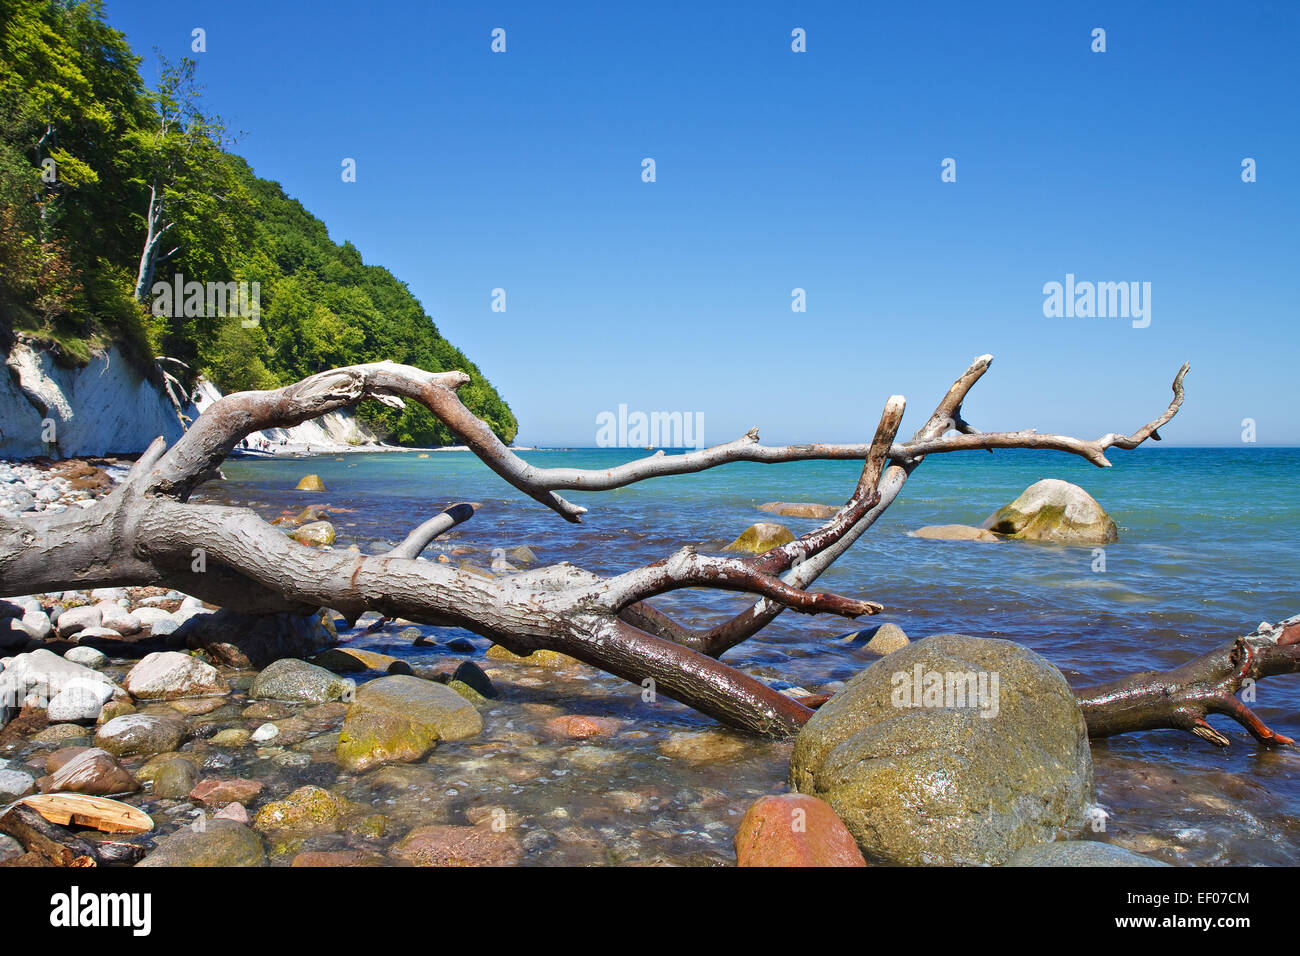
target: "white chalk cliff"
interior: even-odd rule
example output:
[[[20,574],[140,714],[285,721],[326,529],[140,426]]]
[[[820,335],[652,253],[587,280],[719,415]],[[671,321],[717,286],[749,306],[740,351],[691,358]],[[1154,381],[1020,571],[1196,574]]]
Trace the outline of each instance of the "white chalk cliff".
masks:
[[[162,434],[170,443],[183,433],[177,411],[163,390],[138,372],[116,346],[93,355],[89,364],[81,368],[67,368],[57,365],[52,354],[18,341],[13,345],[0,370],[0,458],[92,456],[141,453],[154,438]],[[43,440],[53,436],[52,444]]]

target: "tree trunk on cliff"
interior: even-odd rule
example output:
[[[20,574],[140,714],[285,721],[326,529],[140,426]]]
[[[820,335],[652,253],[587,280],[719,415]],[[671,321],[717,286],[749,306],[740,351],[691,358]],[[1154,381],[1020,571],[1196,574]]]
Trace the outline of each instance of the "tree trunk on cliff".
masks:
[[[756,430],[720,446],[668,457],[661,452],[608,470],[542,469],[522,461],[462,404],[455,391],[470,380],[461,372],[430,373],[389,362],[334,369],[274,391],[235,393],[216,402],[172,448],[156,439],[120,486],[89,510],[0,521],[0,593],[14,594],[115,585],[165,585],[244,612],[307,611],[326,606],[354,621],[365,611],[473,631],[521,655],[540,649],[556,650],[686,704],[733,727],[765,736],[789,736],[813,714],[812,709],[715,659],[786,611],[854,617],[879,613],[880,603],[806,589],[876,521],[927,455],[975,449],[1031,448],[1067,451],[1107,468],[1106,450],[1137,448],[1175,415],[1183,400],[1184,365],[1173,381],[1174,398],[1164,413],[1131,435],[1107,434],[1093,441],[1029,431],[980,433],[962,419],[962,402],[992,361],[982,355],[956,380],[924,426],[907,442],[895,440],[905,407],[900,395],[887,401],[870,443],[761,446]],[[189,497],[246,434],[271,427],[288,427],[366,399],[399,406],[405,400],[421,402],[503,479],[569,521],[578,522],[586,510],[562,498],[558,490],[604,491],[656,476],[690,473],[736,461],[863,460],[861,475],[846,505],[820,527],[781,547],[747,559],[710,557],[686,547],[661,561],[608,578],[565,564],[490,579],[417,558],[433,539],[473,516],[472,506],[456,505],[418,525],[399,546],[383,556],[319,551],[300,545],[245,509],[188,504]],[[1229,699],[1233,680],[1296,669],[1290,639],[1274,651],[1261,647],[1248,662],[1211,655],[1184,674],[1144,675],[1079,694],[1091,729],[1096,736],[1158,726],[1186,727],[1213,739],[1185,715],[1200,707],[1244,719]],[[703,633],[682,626],[649,603],[657,595],[694,586],[752,593],[757,602],[728,622]],[[1170,703],[1171,687],[1182,695],[1179,707]],[[200,552],[205,571],[191,569]],[[1269,731],[1261,740],[1284,742]]]

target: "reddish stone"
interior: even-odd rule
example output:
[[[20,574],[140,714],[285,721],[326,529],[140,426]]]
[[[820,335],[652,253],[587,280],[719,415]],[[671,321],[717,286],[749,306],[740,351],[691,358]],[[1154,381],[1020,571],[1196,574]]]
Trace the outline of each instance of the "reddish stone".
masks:
[[[246,826],[250,824],[250,817],[246,808],[241,804],[232,802],[221,809],[214,814],[214,819],[229,819]]]
[[[396,845],[392,852],[399,859],[418,866],[504,866],[517,864],[522,854],[522,848],[515,837],[480,827],[466,826],[434,825],[414,829]]]
[[[544,728],[547,733],[557,737],[573,739],[584,739],[596,736],[612,736],[620,730],[622,722],[614,718],[579,715],[561,715],[546,721]]]
[[[222,806],[231,803],[247,804],[254,800],[261,792],[264,786],[261,782],[245,779],[206,779],[197,784],[189,795],[191,800],[205,806]]]
[[[795,867],[864,867],[866,863],[852,835],[827,802],[802,794],[760,797],[749,809],[741,820],[735,839],[738,866]]]

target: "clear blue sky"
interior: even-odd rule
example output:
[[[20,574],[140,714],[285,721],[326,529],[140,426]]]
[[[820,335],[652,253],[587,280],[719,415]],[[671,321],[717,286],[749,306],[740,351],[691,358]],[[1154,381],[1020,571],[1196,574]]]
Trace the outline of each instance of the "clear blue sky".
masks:
[[[1300,3],[1277,2],[913,4],[669,3],[197,2],[108,0],[108,21],[126,33],[155,81],[154,45],[173,58],[189,53],[192,28],[207,30],[207,52],[195,55],[210,107],[245,136],[236,149],[362,253],[406,281],[446,336],[474,359],[514,407],[523,443],[594,445],[596,414],[618,408],[702,412],[709,444],[760,426],[765,441],[866,440],[888,394],[907,395],[911,430],[973,356],[990,351],[998,360],[967,403],[968,418],[983,430],[1034,427],[1089,435],[1131,430],[1164,408],[1176,367],[1191,360],[1188,403],[1165,437],[1174,444],[1240,444],[1242,418],[1256,419],[1259,444],[1300,444],[1294,385],[1300,366],[1300,108]],[[1044,318],[1044,282],[1078,280],[1151,282],[1151,326],[1136,330],[1126,318]],[[791,313],[792,288],[806,288],[807,313]],[[341,182],[342,158],[357,159],[357,183]],[[1258,182],[1241,182],[1242,158],[1256,159]],[[642,158],[656,159],[657,183],[641,182]],[[807,30],[807,53],[790,51],[793,28]],[[506,29],[507,53],[490,52],[494,27]],[[941,161],[957,160],[957,182],[940,182]],[[489,310],[495,287],[506,289],[507,312]],[[1093,28],[1106,29],[1106,53],[1091,52]]]

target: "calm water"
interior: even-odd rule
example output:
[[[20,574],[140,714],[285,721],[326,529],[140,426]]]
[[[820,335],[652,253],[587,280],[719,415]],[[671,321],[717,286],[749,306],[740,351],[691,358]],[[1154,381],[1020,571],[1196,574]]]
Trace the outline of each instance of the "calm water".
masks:
[[[1300,573],[1300,508],[1293,477],[1300,469],[1300,449],[1145,449],[1111,454],[1115,467],[1103,471],[1066,455],[1009,451],[934,457],[920,465],[887,515],[819,581],[817,586],[883,602],[887,612],[867,625],[895,621],[914,639],[946,631],[1021,641],[1053,661],[1076,687],[1147,668],[1172,667],[1241,633],[1300,611],[1293,585]],[[420,458],[410,453],[271,461],[231,461],[222,467],[229,481],[205,486],[199,499],[251,505],[267,518],[312,501],[357,510],[336,516],[340,546],[356,543],[366,552],[399,539],[416,523],[452,501],[482,502],[475,517],[428,552],[455,547],[482,549],[486,566],[492,548],[528,544],[546,563],[568,560],[599,573],[615,573],[661,558],[683,544],[729,540],[756,520],[780,520],[798,534],[817,522],[765,516],[754,506],[772,500],[841,503],[853,489],[860,466],[851,462],[729,466],[701,474],[658,479],[609,493],[565,495],[591,509],[580,525],[569,524],[508,486],[468,453],[447,452]],[[1226,754],[1171,730],[1095,743],[1099,801],[1113,813],[1106,838],[1176,863],[1300,863],[1300,758],[1289,752],[1263,753],[1237,725],[1213,718],[1234,742]],[[981,544],[917,540],[906,532],[926,524],[975,523],[1043,476],[1082,484],[1110,512],[1119,527],[1120,541],[1105,548],[1105,573],[1093,572],[1093,550],[1017,543]],[[850,676],[872,661],[832,641],[853,627],[840,619],[785,615],[724,659],[774,683],[810,687]],[[1256,711],[1278,731],[1300,737],[1300,680],[1280,677],[1261,684]],[[657,601],[663,609],[702,626],[723,619],[746,605],[743,598],[696,591]],[[710,775],[667,764],[649,750],[620,770],[628,788],[696,784]],[[538,466],[606,467],[637,456],[636,451],[603,449],[528,452],[522,456]],[[782,789],[781,745],[762,744],[739,779],[757,792]],[[635,715],[625,684],[601,678],[584,691],[588,712]],[[659,730],[707,728],[708,722],[677,707]],[[392,634],[365,639],[373,646],[411,658],[437,652],[396,645]],[[292,486],[306,472],[320,473],[328,490],[324,496],[295,492]],[[556,701],[577,692],[557,677]],[[715,781],[723,787],[738,780],[734,771]],[[701,851],[719,836],[703,834]]]

